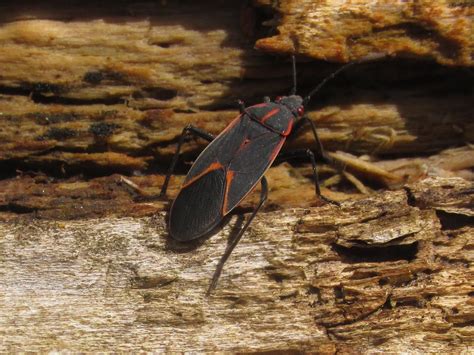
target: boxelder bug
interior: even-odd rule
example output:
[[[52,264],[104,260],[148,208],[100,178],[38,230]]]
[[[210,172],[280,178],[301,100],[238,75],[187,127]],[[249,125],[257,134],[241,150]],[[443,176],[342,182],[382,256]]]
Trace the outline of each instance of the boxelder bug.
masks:
[[[216,286],[224,264],[267,198],[268,187],[264,174],[278,155],[287,138],[293,136],[305,122],[310,124],[319,152],[324,159],[330,160],[324,153],[313,122],[304,115],[304,108],[312,96],[329,80],[355,62],[344,65],[327,77],[304,98],[296,94],[296,70],[295,59],[293,55],[293,87],[290,95],[276,98],[273,102],[266,96],[264,102],[247,108],[240,100],[240,115],[236,118],[216,137],[193,126],[185,126],[179,139],[177,148],[162,188],[160,196],[165,196],[170,177],[174,170],[185,136],[190,133],[211,142],[195,161],[187,175],[183,185],[172,205],[169,213],[169,232],[172,238],[181,242],[191,241],[207,234],[220,224],[224,216],[234,209],[252,190],[260,180],[261,186],[260,201],[244,225],[234,239],[229,244],[216,269],[207,292],[207,296]],[[331,201],[321,196],[314,153],[309,149],[288,155],[292,157],[304,155],[311,159],[316,195],[329,202]]]

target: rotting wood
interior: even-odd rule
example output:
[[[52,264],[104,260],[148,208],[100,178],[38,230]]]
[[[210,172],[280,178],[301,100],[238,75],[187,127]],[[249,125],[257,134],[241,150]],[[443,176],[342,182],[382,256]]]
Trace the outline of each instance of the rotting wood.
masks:
[[[256,0],[255,2],[263,6],[273,6],[279,16],[266,22],[266,26],[277,27],[278,35],[259,40],[256,45],[258,49],[288,53],[297,52],[314,58],[335,61],[349,61],[380,53],[396,54],[401,53],[424,57],[431,57],[443,64],[473,66],[474,40],[472,34],[472,17],[474,13],[472,1],[468,0],[452,1],[447,0],[418,2],[412,1],[384,0],[362,1],[324,1],[302,0],[285,0],[271,3],[267,0]]]
[[[291,84],[291,70],[287,55],[283,58],[266,56],[253,50],[253,39],[244,36],[238,18],[242,3],[233,0],[217,6],[213,1],[205,1],[189,5],[184,12],[179,3],[160,5],[155,2],[144,2],[139,6],[127,1],[109,10],[106,6],[89,2],[48,7],[47,12],[40,4],[27,9],[13,3],[0,5],[3,21],[0,27],[0,43],[3,49],[0,58],[0,162],[2,169],[41,169],[62,170],[69,176],[80,170],[97,170],[127,173],[146,170],[168,160],[174,147],[172,143],[184,125],[191,123],[214,133],[219,132],[237,113],[235,101],[242,98],[249,103],[259,102],[264,95],[274,96],[287,93]],[[406,60],[402,58],[356,66],[325,88],[308,112],[319,128],[322,141],[329,150],[339,149],[356,154],[415,154],[421,151],[435,153],[439,150],[472,142],[472,74],[464,68],[447,68],[423,61]],[[298,69],[301,93],[306,92],[338,66],[325,63],[308,63],[304,57],[299,57]],[[309,133],[303,134],[289,147],[307,147],[313,144]],[[193,158],[204,143],[184,147],[184,152]],[[425,3],[418,6],[422,13],[420,26],[426,25],[422,20],[432,5]],[[465,7],[455,16],[461,23],[469,7]],[[341,27],[356,20],[349,17],[340,17]],[[385,15],[383,6],[377,10],[389,18],[393,8],[388,6]],[[212,20],[202,14],[213,13]],[[336,43],[332,37],[326,43]]]
[[[2,96],[5,101],[2,105],[1,134],[0,161],[17,160],[28,166],[51,163],[64,164],[67,168],[82,165],[87,166],[89,159],[95,165],[110,169],[141,170],[151,165],[154,157],[169,158],[174,148],[173,140],[186,124],[192,123],[215,134],[219,132],[238,114],[237,110],[203,111],[192,113],[177,113],[170,110],[157,110],[139,111],[120,105],[56,106],[48,106],[32,103],[27,99]],[[402,94],[386,89],[384,94],[390,97],[379,103],[362,103],[378,99],[373,96],[357,97],[353,95],[345,98],[352,103],[347,106],[335,95],[335,102],[317,110],[309,110],[309,117],[317,124],[323,144],[329,149],[343,149],[350,152],[376,154],[412,154],[419,151],[434,152],[447,147],[471,141],[474,129],[469,95],[447,96],[437,99],[433,106],[433,98],[420,90]],[[314,145],[310,131],[302,134],[288,147],[299,148]],[[204,146],[204,142],[184,146],[184,151],[193,154]],[[85,152],[97,154],[86,158]]]
[[[164,179],[164,175],[152,174],[127,178],[139,187],[143,192],[143,196],[138,195],[123,182],[121,176],[117,174],[103,177],[97,177],[85,180],[79,176],[67,178],[57,178],[42,174],[24,172],[13,178],[0,180],[0,222],[27,217],[55,220],[65,220],[82,218],[103,217],[108,215],[141,217],[154,215],[167,209],[169,201],[158,198]],[[474,149],[468,147],[448,150],[434,156],[423,158],[405,158],[374,163],[339,152],[331,155],[344,165],[347,172],[356,176],[367,184],[372,180],[372,185],[394,189],[429,176],[453,177],[458,176],[473,180],[472,174],[470,170],[474,164]],[[311,166],[295,168],[286,163],[272,168],[266,174],[270,187],[269,198],[263,210],[273,210],[277,208],[308,207],[320,205],[322,201],[307,197],[314,194]],[[337,201],[356,200],[373,190],[365,184],[359,192],[352,189],[337,192],[337,186],[344,186],[344,181],[334,168],[320,165],[319,172],[323,180],[323,194]],[[183,176],[175,176],[170,180],[169,199],[174,198],[183,180]],[[251,208],[258,202],[258,193],[253,193],[240,204],[243,210]]]
[[[164,213],[152,217],[136,217],[48,221],[26,218],[22,221],[0,224],[0,293],[1,351],[68,351],[142,350],[147,351],[240,351],[307,350],[331,353],[338,351],[366,352],[372,350],[394,352],[432,351],[437,353],[472,351],[474,345],[472,237],[473,184],[459,178],[427,179],[401,190],[376,194],[359,200],[345,201],[340,208],[332,205],[265,212],[257,217],[248,234],[235,251],[226,266],[218,288],[208,300],[204,294],[216,263],[239,219],[234,216],[222,231],[213,237],[190,246],[177,244],[166,237]]]
[[[356,21],[356,1],[330,24],[342,32],[326,32],[325,46],[299,39],[311,22],[323,20],[301,4],[305,13],[294,27],[291,1],[281,1],[278,16],[266,1],[252,3],[241,13],[241,1],[205,1],[168,2],[72,2],[2,3],[0,7],[0,284],[0,351],[201,351],[263,351],[284,350],[324,352],[473,352],[472,251],[473,169],[472,72],[472,38],[464,33],[472,8],[468,2],[394,2]],[[209,279],[231,233],[240,223],[235,215],[219,234],[194,246],[176,245],[165,236],[165,201],[134,196],[121,181],[124,174],[150,196],[158,193],[181,127],[191,123],[217,134],[237,113],[235,99],[244,99],[248,104],[260,102],[262,96],[287,94],[292,82],[287,48],[277,48],[279,40],[289,40],[297,43],[299,92],[305,93],[339,65],[310,61],[308,57],[347,61],[376,53],[396,54],[394,58],[355,66],[325,87],[307,110],[311,119],[317,123],[323,143],[345,167],[344,177],[328,166],[321,166],[325,195],[342,202],[343,207],[326,206],[316,199],[308,166],[283,164],[269,170],[270,196],[265,209],[226,266],[219,288],[210,300],[202,298]],[[188,164],[205,144],[198,140],[185,145],[183,160]],[[303,131],[288,148],[302,148],[313,144],[311,135]],[[283,55],[280,59],[252,49],[257,38],[271,50]],[[255,204],[255,192],[234,212],[245,213]],[[371,30],[363,36],[346,36],[348,27]],[[173,197],[183,177],[173,178],[169,197]],[[404,185],[405,189],[372,194],[379,187],[394,189]],[[326,11],[334,2],[312,2]],[[433,11],[427,21],[427,13],[434,8],[443,9],[444,17]],[[457,24],[448,33],[444,20]],[[268,30],[277,28],[282,32],[276,37]],[[279,16],[281,23],[264,21]],[[435,177],[463,176],[466,180]],[[428,62],[427,57],[449,67]],[[346,179],[358,189],[347,188]]]

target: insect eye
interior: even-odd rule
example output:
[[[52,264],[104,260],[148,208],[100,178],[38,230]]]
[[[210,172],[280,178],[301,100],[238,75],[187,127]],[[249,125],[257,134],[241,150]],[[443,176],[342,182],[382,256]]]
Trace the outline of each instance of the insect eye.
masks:
[[[280,102],[282,100],[283,96],[278,96],[275,98],[275,102]]]
[[[301,116],[304,114],[304,107],[302,106],[298,108],[297,111],[298,115]]]

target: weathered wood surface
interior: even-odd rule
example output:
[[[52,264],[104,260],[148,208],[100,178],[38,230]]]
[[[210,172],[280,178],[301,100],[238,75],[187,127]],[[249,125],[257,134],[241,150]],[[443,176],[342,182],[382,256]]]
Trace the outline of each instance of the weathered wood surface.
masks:
[[[304,350],[320,352],[413,352],[464,353],[473,352],[472,249],[474,138],[472,95],[472,4],[468,1],[407,2],[385,1],[339,3],[334,1],[208,1],[36,2],[3,2],[0,6],[0,282],[0,351],[93,351],[106,350],[205,351],[218,350],[241,351]],[[166,200],[143,200],[124,182],[127,178],[150,196],[158,193],[181,127],[191,123],[216,134],[236,115],[235,100],[243,99],[249,104],[261,101],[261,96],[286,94],[291,86],[289,52],[297,54],[299,89],[303,94],[339,66],[314,59],[342,62],[385,54],[391,57],[356,66],[329,83],[308,108],[309,116],[317,124],[322,142],[345,167],[343,176],[332,167],[321,166],[325,195],[342,202],[340,209],[315,199],[309,166],[282,164],[269,170],[270,194],[268,203],[226,267],[218,290],[209,300],[203,296],[215,265],[240,219],[234,216],[219,234],[190,248],[172,243],[165,230]],[[185,145],[180,175],[205,144],[197,139]],[[309,132],[302,132],[287,148],[312,147],[313,139]],[[245,214],[254,205],[257,194],[253,192],[236,212]],[[173,177],[169,197],[175,196],[183,175]],[[255,43],[260,49],[281,54],[281,58],[254,50]],[[374,194],[380,187],[392,190]]]
[[[127,350],[160,351],[232,351],[309,350],[323,353],[381,351],[393,353],[468,353],[474,351],[473,254],[474,185],[459,178],[426,180],[401,190],[376,194],[361,200],[344,202],[340,208],[331,205],[315,208],[281,210],[260,214],[226,266],[217,290],[207,299],[204,294],[215,266],[239,220],[234,216],[223,230],[211,238],[191,246],[178,245],[167,238],[163,212],[154,217],[87,219],[68,221],[48,221],[26,218],[21,221],[0,224],[0,352],[57,350],[84,351]]]
[[[262,26],[264,16],[278,17],[274,11],[265,6],[243,10],[241,1],[169,2],[165,5],[154,2],[125,2],[113,6],[91,2],[23,6],[15,3],[0,4],[1,22],[0,29],[0,167],[11,174],[16,170],[47,169],[67,176],[82,172],[93,173],[99,171],[127,173],[165,167],[161,163],[168,161],[175,139],[185,124],[192,123],[215,134],[238,114],[235,100],[244,99],[248,104],[259,102],[264,95],[274,96],[287,93],[291,85],[291,67],[286,52],[280,59],[253,50],[255,39],[272,34],[270,27]],[[354,67],[325,88],[309,108],[309,117],[317,123],[323,144],[330,150],[340,149],[357,154],[433,154],[443,149],[473,141],[472,100],[472,72],[463,67],[443,67],[430,62],[413,60],[415,54],[422,57],[436,57],[438,49],[429,44],[422,53],[410,52],[410,45],[402,50],[391,48],[394,42],[390,31],[379,31],[377,36],[385,38],[375,48],[369,41],[363,53],[397,55],[397,59],[379,61]],[[349,26],[365,23],[355,10],[365,11],[366,5],[356,3],[342,16],[320,17],[319,8],[338,12],[340,4],[301,1],[305,21],[293,26],[296,1],[282,1],[280,12],[289,11],[282,18],[284,30],[280,36],[288,36],[289,28],[294,28],[295,40],[317,26],[314,22],[319,20],[343,32],[325,32],[324,36],[311,36],[318,50],[336,51]],[[426,2],[415,6],[396,2],[374,7],[383,23],[388,16],[400,41],[412,41],[410,27],[437,27],[439,22],[465,23],[471,7],[461,1],[458,5]],[[301,56],[298,63],[300,90],[303,94],[338,66],[322,62],[314,63]],[[309,132],[304,132],[288,147],[308,147],[314,144]],[[452,30],[441,38],[455,47],[465,32]],[[453,63],[468,65],[463,58],[470,47],[459,44],[461,57],[452,57]],[[185,146],[185,152],[193,158],[204,142]],[[403,16],[407,7],[421,15],[408,21]],[[256,30],[254,37],[244,34],[249,21]],[[297,47],[295,54],[314,54],[315,48],[304,50]],[[343,55],[340,59],[349,60],[361,57]],[[320,48],[319,38],[323,38],[326,47]],[[419,43],[432,43],[422,36]],[[465,36],[464,41],[472,41],[472,36]],[[401,17],[391,17],[395,10]],[[430,12],[432,22],[425,21]],[[437,12],[432,7],[444,8]]]
[[[376,53],[401,53],[424,57],[430,57],[443,64],[473,66],[474,39],[472,35],[474,10],[473,4],[471,0],[452,1],[446,0],[430,1],[366,0],[345,1],[286,0],[275,2],[267,0],[255,0],[263,6],[272,6],[281,15],[266,24],[278,27],[278,35],[257,41],[257,48],[267,50],[290,53],[295,51],[318,59],[344,61],[357,59]]]

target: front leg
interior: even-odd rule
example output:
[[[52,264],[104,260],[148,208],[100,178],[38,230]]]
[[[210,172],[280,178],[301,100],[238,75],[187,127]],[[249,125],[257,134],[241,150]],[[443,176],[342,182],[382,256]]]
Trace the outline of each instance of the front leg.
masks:
[[[339,202],[335,201],[324,196],[321,193],[319,178],[315,157],[314,153],[310,149],[298,150],[284,154],[280,154],[277,159],[277,162],[281,162],[287,160],[295,158],[308,157],[312,165],[314,183],[316,196],[327,202],[340,206]]]
[[[345,167],[339,162],[335,160],[327,154],[319,138],[314,122],[310,119],[308,117],[304,116],[296,122],[292,131],[289,137],[290,140],[295,137],[297,133],[302,127],[306,122],[310,125],[316,144],[317,155],[327,163],[331,165],[336,168],[338,172],[342,174]]]

